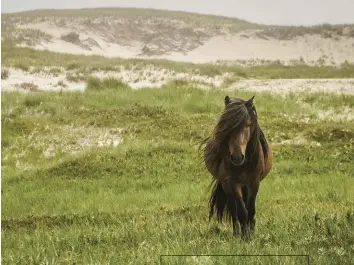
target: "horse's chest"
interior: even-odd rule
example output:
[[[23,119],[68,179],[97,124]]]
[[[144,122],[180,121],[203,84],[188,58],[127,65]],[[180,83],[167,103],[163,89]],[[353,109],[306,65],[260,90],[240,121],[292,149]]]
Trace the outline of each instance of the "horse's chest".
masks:
[[[245,172],[239,173],[241,172],[232,172],[231,176],[233,180],[237,183],[244,184],[242,185],[247,185],[250,181],[250,175]]]
[[[231,177],[232,178],[234,182],[244,185],[249,185],[251,184],[258,179],[259,175],[258,173],[252,170],[248,170],[247,168],[241,169],[234,168],[230,173]]]

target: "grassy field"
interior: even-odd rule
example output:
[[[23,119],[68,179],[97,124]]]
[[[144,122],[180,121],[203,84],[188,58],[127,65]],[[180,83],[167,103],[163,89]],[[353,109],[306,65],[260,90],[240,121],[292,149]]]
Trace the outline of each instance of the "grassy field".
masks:
[[[254,238],[246,243],[233,236],[230,224],[217,225],[215,221],[208,222],[207,203],[211,178],[204,167],[198,148],[198,142],[208,135],[223,107],[224,93],[216,90],[204,91],[191,88],[186,83],[166,85],[163,89],[133,90],[118,83],[109,90],[100,85],[92,86],[84,93],[2,93],[2,264],[159,264],[160,255],[185,254],[189,255],[282,254],[297,254],[310,255],[310,264],[354,264],[354,167],[353,163],[354,125],[350,118],[339,120],[322,119],[320,114],[330,110],[340,114],[344,107],[354,108],[354,97],[318,94],[278,97],[267,94],[256,94],[256,104],[261,125],[274,147],[274,165],[270,175],[262,182],[257,203],[257,226]],[[163,264],[307,264],[306,257],[179,257],[162,257]],[[119,146],[98,146],[97,139],[107,137],[117,133],[123,140]],[[235,92],[229,96],[250,97],[251,93]],[[300,135],[303,141],[296,145],[290,142]]]

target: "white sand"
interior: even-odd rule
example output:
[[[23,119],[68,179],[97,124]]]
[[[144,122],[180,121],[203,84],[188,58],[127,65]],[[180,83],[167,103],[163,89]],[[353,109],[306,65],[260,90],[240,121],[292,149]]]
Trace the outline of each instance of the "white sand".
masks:
[[[36,29],[48,34],[52,36],[53,39],[49,42],[44,41],[40,44],[34,46],[33,48],[40,50],[47,50],[60,53],[64,53],[82,55],[99,55],[107,57],[111,57],[132,58],[139,54],[143,45],[136,42],[129,46],[125,46],[119,45],[115,43],[111,43],[107,41],[101,36],[96,33],[85,30],[83,28],[79,27],[75,29],[75,27],[70,28],[60,27],[51,24],[47,22],[42,22],[44,23],[39,23],[23,25],[19,25],[18,27],[24,29]],[[90,38],[97,42],[100,47],[90,45],[90,50],[84,49],[84,48],[69,42],[67,42],[61,39],[61,35],[62,36],[67,34],[71,32],[75,32],[79,34],[82,42]]]
[[[47,72],[32,73],[23,71],[19,69],[9,68],[9,78],[1,80],[1,91],[26,91],[25,89],[21,88],[21,84],[26,83],[34,84],[38,86],[38,90],[47,91],[84,91],[86,84],[83,82],[76,83],[70,82],[65,79],[65,75],[61,75],[57,76],[52,75]]]
[[[274,39],[266,40],[252,37],[248,38],[241,37],[242,33],[235,36],[223,37],[225,36],[217,36],[212,38],[203,45],[183,56],[178,54],[165,57],[172,60],[190,61],[197,63],[214,62],[218,60],[251,60],[255,59],[276,61],[277,60],[283,61],[298,60],[302,57],[305,62],[311,62],[316,61],[324,56],[328,57],[328,63],[340,64],[346,61],[354,62],[354,38],[345,38],[343,37],[338,40],[323,38],[317,35],[308,35],[292,40],[284,40],[280,41]]]

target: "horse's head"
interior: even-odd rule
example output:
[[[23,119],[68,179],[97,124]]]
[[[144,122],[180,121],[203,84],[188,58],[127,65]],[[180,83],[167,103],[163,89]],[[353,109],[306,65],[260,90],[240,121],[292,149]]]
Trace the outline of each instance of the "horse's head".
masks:
[[[255,109],[253,100],[254,96],[246,101],[236,98],[230,99],[227,95],[225,98],[225,111],[233,111],[237,112],[237,116],[235,116],[235,124],[237,124],[232,131],[231,131],[227,142],[230,156],[231,163],[236,166],[239,166],[244,164],[246,160],[246,153],[247,147],[250,142],[253,135],[256,129],[257,123],[257,114]]]

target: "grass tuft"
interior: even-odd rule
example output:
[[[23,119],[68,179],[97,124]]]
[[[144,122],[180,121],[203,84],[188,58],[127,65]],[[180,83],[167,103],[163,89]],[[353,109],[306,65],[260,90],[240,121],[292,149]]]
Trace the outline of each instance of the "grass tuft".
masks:
[[[9,70],[7,69],[1,69],[1,79],[4,80],[8,78],[9,76]]]
[[[79,38],[79,34],[78,34],[74,32],[70,32],[70,33],[61,36],[61,39],[67,42],[69,42],[75,44],[79,44],[81,43]]]
[[[91,91],[100,90],[111,89],[120,90],[129,89],[130,87],[119,79],[109,78],[100,79],[96,77],[90,76],[87,80],[87,87],[86,91]]]

